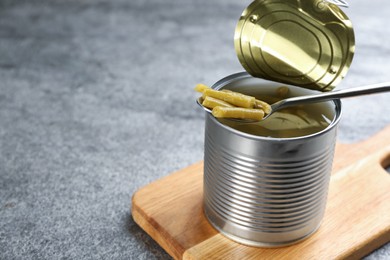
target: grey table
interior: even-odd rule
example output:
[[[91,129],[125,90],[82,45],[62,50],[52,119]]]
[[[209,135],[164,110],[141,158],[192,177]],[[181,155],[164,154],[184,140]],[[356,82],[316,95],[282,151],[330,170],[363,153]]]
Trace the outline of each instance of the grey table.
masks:
[[[130,213],[131,196],[139,188],[163,176],[201,160],[203,156],[204,115],[195,105],[194,85],[200,82],[211,84],[223,77],[242,70],[233,48],[233,34],[236,22],[249,1],[225,0],[210,1],[138,0],[96,1],[90,0],[76,1],[42,0],[36,1],[0,0],[0,259],[169,259],[168,255],[133,222]],[[339,89],[390,80],[390,27],[388,23],[390,3],[386,1],[350,0],[351,7],[345,10],[352,20],[356,31],[356,55],[348,75],[338,87]],[[344,101],[344,117],[339,128],[339,141],[354,142],[369,137],[390,123],[389,93]],[[390,259],[390,243],[369,255],[368,259]]]

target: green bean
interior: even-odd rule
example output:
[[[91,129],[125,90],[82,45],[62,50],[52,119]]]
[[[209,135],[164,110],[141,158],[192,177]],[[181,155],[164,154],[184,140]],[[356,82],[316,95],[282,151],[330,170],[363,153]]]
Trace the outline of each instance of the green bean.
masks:
[[[263,119],[264,115],[264,111],[260,109],[254,109],[231,107],[226,107],[216,106],[212,111],[213,116],[217,118],[227,118],[246,119],[257,120],[259,121]]]
[[[276,90],[277,96],[284,99],[288,97],[289,93],[289,88],[286,86],[282,86],[280,87]]]
[[[205,96],[207,97],[203,100],[202,105],[205,107],[212,109],[217,106],[228,107],[232,107],[234,106],[224,101],[208,96]]]
[[[206,89],[211,89],[211,88],[203,84],[197,84],[195,87],[195,91],[203,93]]]
[[[272,110],[270,105],[267,103],[263,101],[259,100],[256,99],[255,102],[255,108],[259,108],[264,110],[265,114],[270,114]]]
[[[204,99],[207,95],[208,96],[222,100],[236,106],[246,108],[253,108],[255,104],[255,98],[250,96],[244,95],[239,93],[231,92],[224,92],[211,89],[206,89],[203,93],[203,97]]]

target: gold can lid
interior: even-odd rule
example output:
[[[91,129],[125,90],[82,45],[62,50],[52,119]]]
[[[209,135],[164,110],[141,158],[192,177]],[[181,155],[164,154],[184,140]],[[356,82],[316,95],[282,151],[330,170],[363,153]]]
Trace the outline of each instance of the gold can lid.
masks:
[[[340,9],[337,5],[329,3],[323,0],[254,0],[244,11],[236,27],[234,39],[236,52],[240,62],[247,72],[253,76],[322,91],[331,91],[344,78],[351,64],[355,48],[354,33],[351,21]]]

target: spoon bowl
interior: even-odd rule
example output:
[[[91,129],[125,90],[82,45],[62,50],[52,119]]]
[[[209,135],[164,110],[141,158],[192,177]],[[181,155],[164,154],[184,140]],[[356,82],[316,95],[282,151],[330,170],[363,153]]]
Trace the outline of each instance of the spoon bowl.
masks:
[[[281,100],[270,105],[271,107],[271,112],[265,115],[262,120],[265,120],[275,112],[281,109],[298,105],[321,102],[326,101],[343,98],[353,97],[378,93],[390,91],[390,82],[386,82],[358,87],[335,91],[316,94],[294,97],[289,98]],[[202,103],[203,99],[200,96],[196,101],[198,105],[202,107],[205,111],[211,114],[212,110],[203,106]],[[231,120],[250,123],[257,122],[254,120],[246,119],[228,118]]]

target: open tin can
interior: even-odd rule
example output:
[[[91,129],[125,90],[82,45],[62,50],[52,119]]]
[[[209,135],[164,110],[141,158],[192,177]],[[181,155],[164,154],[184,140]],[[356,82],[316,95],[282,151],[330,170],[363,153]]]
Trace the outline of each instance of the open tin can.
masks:
[[[298,242],[316,231],[320,224],[324,213],[336,139],[336,129],[341,113],[341,104],[339,100],[325,102],[321,104],[332,116],[330,124],[323,130],[310,135],[288,138],[279,138],[258,136],[242,132],[226,125],[207,113],[205,128],[204,183],[204,209],[206,216],[211,224],[224,235],[240,243],[253,246],[272,247],[282,246]],[[227,77],[214,84],[211,88],[218,89],[232,89],[236,91],[242,88],[246,89],[246,95],[250,89],[275,89],[282,84],[253,77],[246,73],[239,73]],[[289,87],[297,95],[312,94],[313,90],[290,86]]]
[[[230,121],[219,120],[207,113],[205,128],[204,181],[204,211],[211,224],[224,235],[240,243],[253,246],[272,247],[284,246],[295,243],[306,238],[318,229],[324,214],[335,146],[337,125],[341,115],[341,101],[336,100],[315,104],[329,115],[327,125],[309,133],[279,136],[255,135],[245,127],[241,128]],[[241,64],[248,73],[240,73],[229,76],[214,84],[213,89],[227,89],[253,96],[253,92],[259,94],[279,88],[281,83],[288,84],[295,96],[311,94],[315,91],[331,91],[344,78],[351,64],[354,52],[354,34],[352,24],[349,19],[336,5],[323,0],[255,0],[243,12],[236,27],[234,39],[236,53]],[[270,120],[274,114],[264,121]]]

